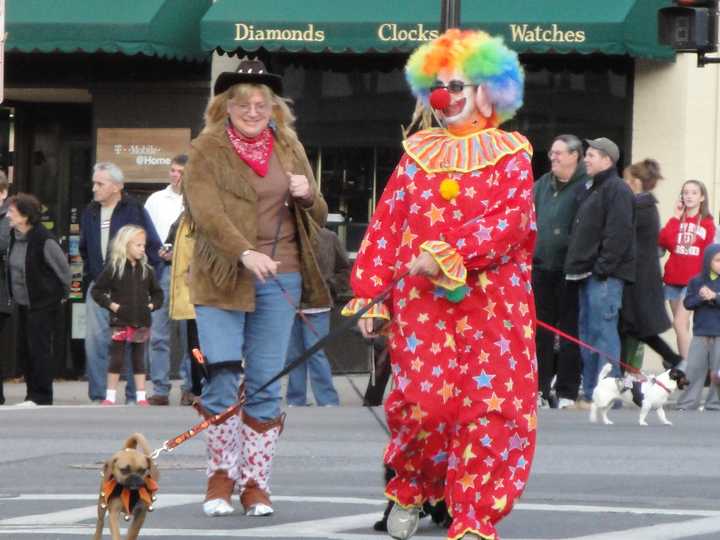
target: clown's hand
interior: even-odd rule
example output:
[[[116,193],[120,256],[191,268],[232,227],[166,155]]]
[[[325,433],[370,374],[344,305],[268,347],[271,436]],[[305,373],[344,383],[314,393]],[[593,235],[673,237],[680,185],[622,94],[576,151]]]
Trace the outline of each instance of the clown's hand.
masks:
[[[420,275],[430,277],[436,277],[440,272],[440,267],[431,254],[423,252],[412,261],[409,267],[409,274],[413,276]]]
[[[368,317],[359,319],[357,324],[364,338],[369,339],[375,338],[382,334],[386,328],[388,323],[385,319],[374,317]]]

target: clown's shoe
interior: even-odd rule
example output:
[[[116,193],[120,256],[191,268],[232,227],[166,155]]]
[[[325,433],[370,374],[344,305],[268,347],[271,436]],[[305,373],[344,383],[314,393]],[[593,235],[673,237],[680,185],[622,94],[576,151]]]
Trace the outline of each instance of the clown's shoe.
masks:
[[[405,508],[395,503],[388,516],[387,521],[387,530],[390,536],[398,540],[406,540],[416,533],[419,524],[421,507],[412,506]]]

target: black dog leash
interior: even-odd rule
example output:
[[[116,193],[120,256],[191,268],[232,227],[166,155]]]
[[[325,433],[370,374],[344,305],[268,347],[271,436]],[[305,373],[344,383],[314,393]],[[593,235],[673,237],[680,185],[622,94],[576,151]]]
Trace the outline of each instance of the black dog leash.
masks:
[[[222,423],[239,411],[240,407],[249,399],[255,396],[286,375],[295,368],[305,362],[314,354],[325,347],[329,341],[358,323],[361,317],[390,294],[398,281],[406,277],[409,271],[406,270],[395,278],[387,288],[376,296],[365,306],[352,316],[347,318],[335,329],[301,354],[298,358],[287,365],[278,373],[249,395],[242,398],[224,411],[205,420],[195,425],[188,430],[177,436],[167,440],[158,448],[153,451],[151,455],[152,459],[156,459],[163,452],[172,452],[176,447],[192,438],[212,425]],[[377,416],[374,409],[367,407],[386,431],[387,427]]]

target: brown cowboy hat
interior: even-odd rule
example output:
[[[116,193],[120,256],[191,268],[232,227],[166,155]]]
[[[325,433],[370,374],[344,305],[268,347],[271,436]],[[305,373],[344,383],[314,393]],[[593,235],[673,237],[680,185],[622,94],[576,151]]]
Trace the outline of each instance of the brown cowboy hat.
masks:
[[[246,57],[240,60],[239,66],[235,72],[224,72],[219,75],[214,86],[214,95],[217,95],[225,91],[234,85],[242,83],[255,84],[263,84],[267,86],[277,95],[281,96],[283,90],[281,76],[268,72],[263,62],[258,59],[250,59]]]

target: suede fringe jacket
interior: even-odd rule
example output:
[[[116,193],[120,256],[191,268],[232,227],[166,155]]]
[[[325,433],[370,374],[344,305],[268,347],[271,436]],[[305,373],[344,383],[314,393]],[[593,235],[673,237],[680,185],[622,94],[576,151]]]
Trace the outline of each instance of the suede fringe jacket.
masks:
[[[224,130],[217,132],[204,131],[193,141],[183,179],[189,217],[192,224],[195,243],[189,271],[190,301],[196,305],[206,305],[230,310],[255,311],[255,276],[240,263],[241,252],[254,248],[257,238],[257,194],[248,179],[255,173],[237,156]],[[315,195],[312,206],[306,208],[290,199],[289,206],[296,223],[302,280],[301,307],[322,307],[330,305],[330,294],[323,280],[312,246],[312,241],[319,227],[324,225],[327,215],[327,206],[315,182],[313,173],[302,146],[298,142],[289,148],[277,140],[273,150],[286,171],[307,176]]]

